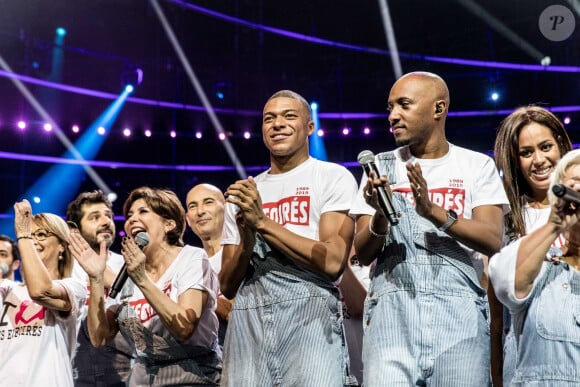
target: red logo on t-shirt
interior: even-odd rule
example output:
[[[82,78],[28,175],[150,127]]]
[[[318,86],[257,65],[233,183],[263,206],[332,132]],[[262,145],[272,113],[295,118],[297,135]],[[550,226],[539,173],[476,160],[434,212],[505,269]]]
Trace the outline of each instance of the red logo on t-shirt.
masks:
[[[455,188],[438,188],[436,189],[429,189],[429,199],[435,204],[445,209],[452,209],[460,216],[462,216],[465,208],[465,189]],[[414,204],[414,197],[410,188],[397,188],[393,191],[400,193]]]
[[[287,198],[284,198],[276,202],[263,203],[262,207],[266,216],[273,220],[281,225],[289,224],[300,225],[309,225],[310,203],[310,196],[292,196]]]
[[[23,301],[20,305],[19,309],[15,316],[14,322],[16,326],[21,323],[28,324],[35,320],[44,320],[45,307],[39,305],[31,301]]]
[[[158,314],[151,306],[148,302],[146,298],[139,299],[133,300],[129,302],[130,305],[134,310],[138,319],[143,323],[150,320]],[[169,297],[172,287],[171,283],[168,283],[162,291]]]

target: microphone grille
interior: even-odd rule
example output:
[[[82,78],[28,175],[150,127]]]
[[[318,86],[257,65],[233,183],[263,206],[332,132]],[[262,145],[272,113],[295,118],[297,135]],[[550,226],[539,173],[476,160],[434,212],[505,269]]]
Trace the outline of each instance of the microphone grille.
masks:
[[[142,251],[148,244],[149,242],[149,237],[147,233],[145,232],[140,232],[135,235],[135,242],[139,247]]]
[[[362,165],[374,162],[375,158],[375,157],[372,151],[368,150],[364,150],[359,153],[359,154],[357,158],[358,162]]]
[[[557,184],[552,187],[552,192],[553,192],[555,196],[560,197],[564,196],[566,192],[566,187],[563,185],[561,184]]]

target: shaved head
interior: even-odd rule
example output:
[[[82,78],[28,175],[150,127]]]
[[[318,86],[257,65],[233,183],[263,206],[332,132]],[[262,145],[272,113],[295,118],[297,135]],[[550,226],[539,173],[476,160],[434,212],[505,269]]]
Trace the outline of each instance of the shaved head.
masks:
[[[416,80],[422,83],[426,83],[430,86],[426,89],[430,91],[434,100],[444,100],[448,109],[450,101],[449,91],[445,81],[438,75],[430,72],[417,71],[419,72],[414,72],[408,73],[399,78],[396,83],[398,83],[404,80]]]

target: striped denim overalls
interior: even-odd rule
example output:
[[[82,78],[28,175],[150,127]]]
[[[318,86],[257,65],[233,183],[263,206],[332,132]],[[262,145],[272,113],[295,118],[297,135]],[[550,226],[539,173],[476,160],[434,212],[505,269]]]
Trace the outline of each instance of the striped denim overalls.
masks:
[[[490,359],[487,293],[481,288],[470,257],[456,241],[444,233],[439,231],[427,220],[417,215],[412,204],[396,192],[392,197],[394,207],[401,212],[400,223],[392,227],[371,275],[371,282],[365,303],[363,357],[365,386],[454,386],[484,387],[490,384],[489,364]],[[379,155],[378,169],[394,183],[397,178],[393,175],[395,159],[392,152]]]
[[[230,317],[224,348],[224,368],[221,386],[249,387],[264,386],[337,387],[354,384],[354,380],[348,373],[348,353],[345,346],[342,323],[342,308],[337,287],[329,280],[297,265],[277,251],[272,250],[258,234],[249,273],[238,291]]]

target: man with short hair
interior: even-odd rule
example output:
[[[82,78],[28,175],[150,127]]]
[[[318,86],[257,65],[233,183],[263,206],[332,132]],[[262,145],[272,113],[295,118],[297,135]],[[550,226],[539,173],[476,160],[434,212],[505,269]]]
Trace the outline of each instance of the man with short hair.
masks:
[[[216,273],[221,272],[222,260],[222,251],[221,240],[224,222],[225,198],[221,190],[214,185],[202,183],[195,186],[188,192],[186,199],[186,219],[188,224],[191,229],[201,240],[203,247],[209,258],[210,264]],[[223,296],[220,292],[217,304],[216,313],[219,320],[219,330],[218,338],[220,347],[223,347],[230,312],[232,306],[232,302]]]
[[[131,369],[132,351],[124,338],[119,333],[109,345],[98,349],[93,346],[90,341],[87,324],[87,306],[85,306],[77,339],[77,349],[73,359],[73,375],[76,386],[124,386]],[[112,204],[101,190],[96,190],[91,192],[82,192],[68,205],[66,216],[70,228],[76,228],[94,251],[99,254],[103,242],[108,250],[113,243],[116,229],[113,217]],[[109,289],[125,261],[121,255],[108,251],[107,269],[105,273],[105,287]],[[88,276],[80,266],[75,262],[73,276],[89,286]],[[87,302],[90,296],[90,287]]]
[[[422,385],[445,386],[486,386],[490,384],[489,311],[486,292],[481,286],[483,267],[482,254],[491,256],[501,248],[503,232],[503,215],[509,210],[509,204],[494,163],[489,156],[450,144],[445,137],[445,123],[449,107],[449,91],[442,78],[432,73],[416,72],[403,75],[392,87],[388,98],[389,122],[399,149],[375,155],[375,161],[381,176],[363,176],[358,197],[349,212],[356,217],[355,249],[360,263],[368,264],[376,260],[365,304],[364,321],[365,333],[363,347],[364,383],[369,386],[409,386]],[[384,189],[392,198],[393,206],[400,214],[398,224],[392,226],[379,205],[377,188]]]
[[[224,296],[236,298],[230,317],[224,348],[223,386],[312,386],[341,387],[355,383],[348,370],[348,358],[342,324],[343,311],[336,283],[344,269],[353,238],[354,222],[347,214],[356,193],[356,182],[352,174],[342,166],[314,159],[309,155],[308,138],[315,130],[308,102],[294,91],[282,90],[271,96],[264,106],[262,128],[263,140],[270,154],[270,168],[256,177],[237,181],[227,189],[226,219],[222,241],[224,251],[220,282]]]
[[[1,274],[0,279],[8,279],[14,281],[15,279],[15,271],[19,268],[20,264],[20,257],[17,245],[13,239],[6,235],[0,233],[0,272]]]

